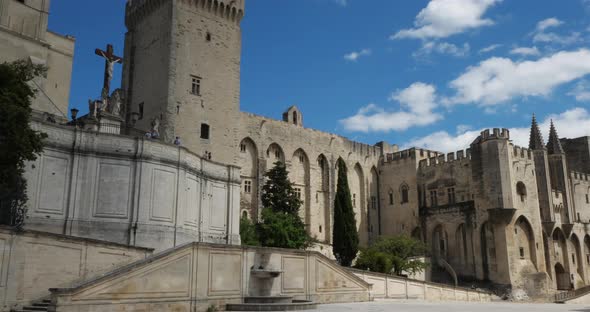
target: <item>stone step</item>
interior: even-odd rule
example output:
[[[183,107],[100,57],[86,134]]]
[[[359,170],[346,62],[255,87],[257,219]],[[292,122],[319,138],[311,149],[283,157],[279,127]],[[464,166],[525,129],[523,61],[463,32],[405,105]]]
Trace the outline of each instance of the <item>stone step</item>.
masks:
[[[313,302],[309,301],[303,301],[293,300],[293,303],[253,303],[231,304],[226,305],[226,311],[291,311],[314,310],[317,308],[317,304]]]
[[[291,296],[252,296],[250,297],[245,297],[244,299],[244,303],[260,303],[264,304],[273,303],[292,303],[293,301],[293,297]]]

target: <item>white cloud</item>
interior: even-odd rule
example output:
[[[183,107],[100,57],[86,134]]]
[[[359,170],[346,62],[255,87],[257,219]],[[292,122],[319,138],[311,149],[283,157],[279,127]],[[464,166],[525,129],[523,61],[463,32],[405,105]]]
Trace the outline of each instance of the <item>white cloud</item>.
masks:
[[[540,53],[536,46],[532,47],[518,47],[511,50],[510,53],[511,54],[519,55],[524,56],[536,56],[540,55]]]
[[[551,120],[554,122],[560,137],[566,137],[571,138],[590,135],[590,112],[583,108],[577,107],[559,114],[548,115],[539,126],[545,139],[547,139]],[[471,143],[479,136],[481,131],[488,128],[477,130],[471,130],[465,129],[453,135],[445,131],[436,132],[424,137],[413,139],[403,145],[403,148],[418,147],[444,152],[452,152],[468,148]],[[530,131],[530,125],[523,125],[522,127],[512,128],[510,130],[511,140],[517,145],[528,147]]]
[[[426,7],[419,12],[414,21],[414,28],[401,30],[389,38],[394,39],[410,38],[425,39],[430,39],[445,38],[457,34],[462,33],[468,30],[491,25],[494,23],[491,19],[483,18],[483,16],[490,7],[502,1],[503,0],[431,0]]]
[[[570,52],[564,51],[533,61],[514,62],[507,58],[494,57],[483,61],[476,66],[468,67],[464,73],[450,83],[450,87],[457,92],[453,97],[442,99],[443,103],[447,105],[476,103],[483,106],[497,105],[508,101],[515,97],[540,96],[547,96],[558,86],[580,78],[590,73],[590,50],[582,49]]]
[[[339,121],[347,131],[372,132],[402,131],[415,126],[423,126],[431,124],[443,118],[441,115],[432,111],[437,107],[436,100],[436,90],[434,86],[420,82],[416,82],[407,88],[392,94],[389,100],[398,102],[402,108],[398,111],[394,112],[390,112],[374,104],[370,104],[360,109],[355,115]]]
[[[492,45],[485,47],[479,50],[479,52],[480,54],[485,53],[487,53],[497,49],[498,48],[502,46],[501,44],[492,44]]]
[[[572,44],[578,42],[582,39],[580,32],[574,32],[566,36],[558,34],[554,32],[546,32],[546,30],[550,28],[555,28],[565,23],[557,18],[551,17],[553,18],[548,18],[537,23],[536,29],[533,33],[533,42],[548,43],[558,44],[563,45],[567,45]]]
[[[562,25],[564,22],[554,17],[552,17],[538,22],[537,25],[536,30],[539,32],[541,32],[548,28],[555,27]]]
[[[371,55],[371,50],[369,49],[362,49],[362,50],[357,52],[357,51],[349,53],[345,55],[344,54],[344,59],[348,61],[356,61],[362,56],[367,56]]]
[[[458,57],[468,56],[470,52],[470,46],[468,43],[464,43],[462,47],[457,46],[457,45],[445,42],[436,42],[432,41],[424,43],[421,49],[417,51],[412,55],[415,57],[419,57],[423,56],[428,55],[434,52],[441,54],[446,54]]]
[[[576,100],[580,102],[590,102],[590,82],[586,80],[585,80],[578,82],[574,88],[570,92],[566,93],[571,96],[575,97]]]

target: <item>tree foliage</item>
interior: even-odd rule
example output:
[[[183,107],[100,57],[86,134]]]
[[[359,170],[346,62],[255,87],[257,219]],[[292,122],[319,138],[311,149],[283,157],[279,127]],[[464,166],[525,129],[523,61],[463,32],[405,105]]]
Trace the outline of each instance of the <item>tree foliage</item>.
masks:
[[[412,274],[422,272],[428,265],[415,257],[423,255],[426,251],[426,246],[420,241],[405,235],[400,235],[391,237],[382,237],[377,240],[369,247],[362,250],[357,260],[355,267],[361,269],[367,269],[372,271],[390,274],[393,271],[396,275],[400,275],[404,272]]]
[[[259,246],[260,244],[256,227],[256,225],[251,222],[247,217],[243,216],[240,220],[240,236],[242,245],[249,246]]]
[[[358,251],[359,239],[356,224],[355,214],[353,209],[350,191],[347,178],[346,167],[343,161],[339,158],[338,163],[338,174],[337,189],[335,197],[334,208],[333,248],[333,253],[339,263],[343,266],[350,266],[356,256]]]
[[[263,207],[271,209],[276,212],[282,212],[297,215],[302,202],[296,194],[288,177],[288,172],[285,165],[281,162],[276,162],[273,168],[265,174],[267,181],[262,189],[262,194],[261,198]]]
[[[262,210],[262,222],[257,225],[260,241],[262,246],[295,249],[305,249],[310,245],[311,240],[306,231],[304,224],[299,216],[279,211],[275,211],[269,207]]]
[[[260,245],[267,247],[287,248],[296,249],[304,249],[311,245],[312,240],[306,231],[305,225],[299,216],[299,209],[303,202],[297,196],[288,177],[288,172],[285,165],[281,162],[276,162],[271,170],[264,175],[268,179],[262,189],[262,193],[261,197],[264,208],[261,215],[261,219],[259,223],[255,225],[256,231],[256,238]],[[247,236],[247,240],[253,237],[247,230],[248,226],[244,224],[244,231]],[[247,242],[242,238],[245,245]]]
[[[27,200],[26,187],[27,183],[23,176],[26,161],[34,161],[42,151],[43,147],[42,140],[47,136],[30,128],[30,122],[32,111],[31,102],[35,95],[35,91],[28,82],[38,76],[44,75],[46,67],[31,64],[26,61],[22,60],[16,62],[0,64],[0,223],[21,226],[25,215],[24,208]]]

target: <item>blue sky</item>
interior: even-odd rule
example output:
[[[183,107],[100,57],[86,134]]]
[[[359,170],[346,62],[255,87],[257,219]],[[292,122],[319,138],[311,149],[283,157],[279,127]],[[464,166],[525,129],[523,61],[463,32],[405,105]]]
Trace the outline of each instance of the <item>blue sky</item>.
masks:
[[[535,112],[547,136],[549,119],[554,119],[560,136],[572,137],[590,134],[590,0],[333,0],[246,0],[246,17],[242,23],[243,38],[241,80],[241,110],[279,119],[284,109],[294,104],[302,110],[305,126],[342,135],[369,144],[384,141],[406,147],[415,145],[445,151],[466,147],[483,127],[508,127],[516,144],[526,145],[531,114]],[[94,54],[94,48],[113,43],[118,54],[122,54],[124,33],[124,0],[85,1],[53,0],[49,24],[53,31],[77,37],[70,105],[87,111],[87,99],[99,97],[104,62]],[[118,87],[120,78],[112,83]]]

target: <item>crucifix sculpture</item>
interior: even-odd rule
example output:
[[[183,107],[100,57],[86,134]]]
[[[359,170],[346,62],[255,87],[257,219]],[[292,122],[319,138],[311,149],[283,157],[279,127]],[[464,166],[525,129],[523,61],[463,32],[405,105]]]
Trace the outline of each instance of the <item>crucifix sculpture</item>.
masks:
[[[123,59],[121,57],[114,55],[114,50],[112,45],[108,43],[106,51],[99,49],[95,49],[95,54],[101,57],[105,58],[105,65],[104,82],[102,92],[102,98],[105,99],[109,97],[110,91],[110,83],[113,77],[113,72],[114,64],[118,63],[122,63]]]

